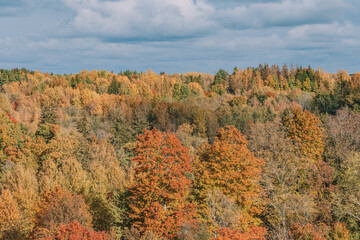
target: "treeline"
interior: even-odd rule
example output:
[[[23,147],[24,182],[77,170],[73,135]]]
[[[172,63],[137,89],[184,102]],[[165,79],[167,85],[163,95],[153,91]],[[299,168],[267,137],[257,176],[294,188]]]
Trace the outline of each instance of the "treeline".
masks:
[[[174,74],[128,71],[117,73],[103,71],[83,71],[77,74],[57,75],[24,69],[0,70],[0,239],[221,239],[290,239],[360,239],[360,112],[360,73],[351,74],[341,70],[334,74],[310,68],[280,66],[263,64],[257,68],[235,69],[232,74],[220,69],[215,75],[199,73]]]

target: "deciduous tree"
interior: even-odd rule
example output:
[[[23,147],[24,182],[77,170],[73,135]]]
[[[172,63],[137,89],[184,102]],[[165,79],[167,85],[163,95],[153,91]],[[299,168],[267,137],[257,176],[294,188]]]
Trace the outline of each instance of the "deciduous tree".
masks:
[[[58,230],[51,236],[44,239],[49,240],[71,240],[75,239],[88,240],[105,240],[109,239],[109,235],[104,232],[97,232],[91,229],[80,224],[78,221],[74,220],[73,222],[70,222],[66,224],[60,224]]]
[[[130,216],[133,222],[133,226],[143,233],[150,230],[158,236],[162,236],[174,238],[182,224],[192,219],[194,215],[194,210],[192,205],[187,200],[190,188],[192,185],[191,181],[188,177],[191,172],[190,159],[188,151],[176,137],[174,134],[166,133],[162,133],[155,129],[151,131],[146,130],[144,135],[138,136],[137,144],[134,150],[136,155],[132,160],[136,165],[135,170],[136,172],[134,185],[130,189],[132,194],[131,199],[131,211]]]
[[[25,238],[27,233],[25,227],[24,229],[24,224],[25,220],[23,215],[19,208],[18,204],[14,198],[9,190],[3,190],[0,196],[0,239],[19,240]]]
[[[73,195],[62,188],[57,186],[50,191],[45,192],[42,197],[37,207],[35,218],[36,226],[32,235],[37,238],[52,236],[57,229],[60,224],[66,224],[69,222],[76,220],[82,225],[86,227],[90,227],[91,225],[92,217],[88,211],[89,207],[85,203],[82,197],[78,195]]]
[[[224,195],[233,197],[236,203],[241,209],[241,216],[239,220],[239,230],[247,230],[252,225],[257,225],[261,222],[257,216],[262,210],[261,196],[262,188],[259,183],[260,175],[262,171],[263,160],[256,158],[253,153],[248,150],[246,138],[234,126],[226,126],[218,131],[213,145],[206,145],[201,149],[198,163],[196,165],[196,192],[198,196],[198,201],[203,202],[205,198],[204,194],[211,189],[216,188],[222,191]]]

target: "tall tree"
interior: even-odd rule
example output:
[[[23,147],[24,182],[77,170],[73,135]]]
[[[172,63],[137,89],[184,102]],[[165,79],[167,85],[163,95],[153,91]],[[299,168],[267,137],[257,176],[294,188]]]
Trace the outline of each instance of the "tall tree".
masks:
[[[176,137],[174,134],[166,133],[162,133],[155,129],[151,131],[146,130],[144,134],[139,136],[136,146],[134,150],[136,155],[132,160],[136,164],[135,171],[135,184],[130,188],[131,194],[131,212],[129,216],[132,220],[133,226],[143,233],[150,230],[159,237],[164,236],[170,238],[174,238],[179,230],[181,225],[186,222],[191,220],[194,215],[194,210],[192,205],[187,200],[190,189],[192,185],[191,181],[188,177],[192,170],[190,164],[190,157],[188,151]]]
[[[308,204],[304,211],[298,211],[301,206],[296,199],[301,199],[308,203],[312,203],[312,194],[305,192],[298,191],[301,187],[298,180],[302,170],[299,163],[303,161],[301,157],[292,141],[287,137],[287,133],[281,128],[281,124],[278,120],[274,122],[260,123],[252,124],[249,133],[249,148],[255,152],[256,157],[260,158],[265,160],[264,170],[262,174],[262,184],[269,201],[266,202],[266,209],[263,214],[263,218],[270,230],[269,235],[269,239],[290,240],[290,229],[293,223],[312,215],[314,208],[312,204]]]
[[[316,210],[312,217],[308,217],[303,220],[302,226],[312,221],[323,222],[329,224],[332,220],[330,199],[330,195],[333,190],[333,186],[331,183],[331,175],[333,170],[327,163],[323,161],[322,155],[324,151],[324,129],[322,128],[320,120],[313,114],[306,110],[304,112],[299,106],[295,106],[283,117],[283,125],[288,137],[296,146],[296,152],[301,155],[302,161],[296,165],[301,168],[301,173],[298,178],[298,182],[300,183],[300,188],[297,189],[298,192],[302,192],[305,198],[314,194],[315,208]]]
[[[261,213],[262,209],[261,197],[262,189],[259,182],[263,160],[256,158],[253,153],[248,150],[246,138],[234,126],[226,126],[218,131],[213,145],[205,145],[201,150],[199,160],[196,165],[196,192],[198,196],[198,200],[203,203],[205,198],[204,194],[212,189],[217,189],[223,192],[223,194],[234,198],[235,202],[241,209],[241,215],[237,224],[239,230],[247,230],[252,225],[260,225],[260,219],[256,216]]]
[[[309,161],[315,162],[322,158],[322,154],[324,150],[324,129],[322,128],[320,120],[313,114],[307,110],[303,111],[300,106],[294,106],[290,111],[286,112],[283,121],[284,126],[286,129],[289,138],[293,140],[295,144],[299,145],[299,150],[303,156],[308,157]]]

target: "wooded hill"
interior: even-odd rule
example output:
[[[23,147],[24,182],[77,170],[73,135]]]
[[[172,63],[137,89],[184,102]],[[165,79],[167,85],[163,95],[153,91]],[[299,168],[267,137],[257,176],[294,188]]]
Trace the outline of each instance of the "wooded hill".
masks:
[[[199,73],[174,74],[128,71],[117,73],[102,71],[83,71],[77,74],[58,75],[23,69],[0,70],[0,239],[185,239],[189,240],[218,239],[247,240],[260,239],[360,239],[360,72],[350,75],[340,69],[336,74],[310,68],[280,66],[263,64],[257,68],[235,69],[232,74],[220,69],[215,75]]]

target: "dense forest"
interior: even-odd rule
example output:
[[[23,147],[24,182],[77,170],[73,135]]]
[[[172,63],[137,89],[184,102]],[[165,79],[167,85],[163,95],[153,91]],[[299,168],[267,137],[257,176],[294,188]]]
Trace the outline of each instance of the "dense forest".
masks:
[[[182,240],[230,240],[294,239],[313,240],[360,239],[360,72],[350,75],[341,69],[336,73],[327,73],[321,69],[315,70],[310,67],[292,67],[263,64],[256,68],[234,69],[233,74],[221,69],[214,74],[193,73],[177,74],[128,71],[117,73],[102,71],[83,71],[77,74],[52,74],[22,69],[0,70],[0,239],[77,239],[100,240],[108,239],[145,240],[175,239]]]

